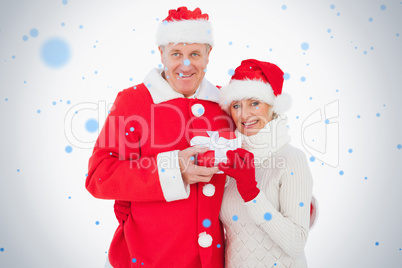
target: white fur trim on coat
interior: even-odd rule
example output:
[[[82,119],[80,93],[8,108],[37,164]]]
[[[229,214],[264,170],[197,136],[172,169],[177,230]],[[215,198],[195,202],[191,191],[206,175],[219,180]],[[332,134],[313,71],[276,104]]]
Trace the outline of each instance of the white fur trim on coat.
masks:
[[[162,76],[161,74],[163,70],[162,68],[153,68],[150,72],[145,78],[143,82],[148,89],[150,93],[154,103],[156,104],[178,98],[185,98],[183,94],[176,92]],[[219,99],[220,90],[215,86],[211,83],[204,77],[198,89],[194,95],[188,98],[195,98],[199,99],[206,100],[218,103]]]
[[[166,201],[168,202],[180,200],[189,198],[190,192],[190,185],[184,181],[182,177],[181,172],[179,165],[179,159],[178,154],[179,150],[174,150],[157,154],[158,171],[159,179],[163,194]],[[164,168],[160,167],[162,162],[168,166]]]
[[[170,43],[196,43],[213,45],[212,25],[209,21],[205,20],[183,20],[179,21],[174,21],[170,22],[164,21],[159,25],[156,35],[156,43],[158,46],[162,45],[166,45]]]
[[[220,91],[220,104],[221,108],[229,114],[229,107],[233,101],[239,101],[243,99],[256,99],[264,102],[274,107],[274,112],[278,114],[282,114],[287,111],[290,107],[291,103],[291,99],[288,94],[284,93],[276,97],[273,92],[271,85],[258,80],[232,80],[229,85],[222,87]]]

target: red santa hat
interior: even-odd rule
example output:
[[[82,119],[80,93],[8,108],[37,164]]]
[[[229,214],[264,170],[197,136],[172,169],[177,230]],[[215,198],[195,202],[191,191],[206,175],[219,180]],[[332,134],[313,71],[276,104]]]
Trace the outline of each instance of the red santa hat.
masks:
[[[181,7],[176,10],[175,9],[169,10],[169,15],[160,23],[156,36],[156,42],[158,46],[162,45],[166,45],[170,43],[198,43],[202,44],[205,43],[213,46],[212,25],[208,20],[209,18],[208,14],[202,14],[200,8],[197,8],[193,11],[188,10],[187,7]]]
[[[235,73],[231,78],[229,85],[222,87],[220,91],[220,105],[222,109],[229,113],[229,108],[232,102],[244,99],[258,99],[272,106],[276,114],[281,114],[287,111],[291,105],[291,99],[289,95],[282,92],[283,80],[284,82],[283,71],[276,65],[268,62],[264,62],[253,59],[249,59],[241,62],[241,65],[235,69]]]

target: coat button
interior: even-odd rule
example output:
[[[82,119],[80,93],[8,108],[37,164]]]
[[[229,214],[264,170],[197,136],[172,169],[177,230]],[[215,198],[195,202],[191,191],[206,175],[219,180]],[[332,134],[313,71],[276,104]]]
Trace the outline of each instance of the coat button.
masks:
[[[206,248],[211,246],[213,241],[212,236],[206,233],[207,232],[203,232],[199,234],[198,243],[200,247]]]
[[[205,113],[205,109],[203,105],[198,103],[193,105],[192,105],[191,109],[192,113],[195,117],[199,117],[203,115]]]
[[[214,195],[215,191],[215,187],[214,185],[209,183],[209,184],[204,185],[202,191],[205,196],[210,197]]]

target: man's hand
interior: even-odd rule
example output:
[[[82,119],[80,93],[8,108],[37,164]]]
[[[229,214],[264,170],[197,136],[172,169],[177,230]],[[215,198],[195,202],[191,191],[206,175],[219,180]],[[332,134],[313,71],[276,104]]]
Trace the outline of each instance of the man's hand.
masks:
[[[178,152],[180,169],[181,171],[183,180],[189,184],[193,184],[199,182],[209,182],[215,173],[219,172],[218,167],[207,167],[199,166],[195,164],[195,158],[196,154],[201,153],[205,153],[209,149],[206,147],[201,148],[197,147],[190,147]]]

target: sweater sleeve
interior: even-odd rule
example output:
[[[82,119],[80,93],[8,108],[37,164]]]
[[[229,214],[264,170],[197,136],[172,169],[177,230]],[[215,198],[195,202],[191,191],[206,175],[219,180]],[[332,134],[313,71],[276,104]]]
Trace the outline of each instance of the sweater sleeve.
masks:
[[[294,148],[291,153],[285,156],[286,167],[277,173],[280,177],[279,200],[279,210],[275,209],[268,199],[266,193],[263,188],[255,199],[245,203],[250,216],[257,225],[261,228],[292,258],[296,258],[303,254],[308,235],[310,214],[310,203],[312,196],[312,177],[304,153],[299,150]],[[267,177],[267,172],[262,173]],[[267,180],[273,178],[263,178]]]
[[[178,161],[178,150],[160,153],[153,156],[141,156],[141,145],[142,138],[148,138],[149,132],[147,123],[141,116],[142,107],[147,103],[146,98],[140,94],[134,95],[129,88],[119,93],[98,138],[88,165],[89,165],[88,175],[86,181],[86,188],[95,198],[143,202],[150,201],[173,201],[188,198],[191,187],[183,181]]]

